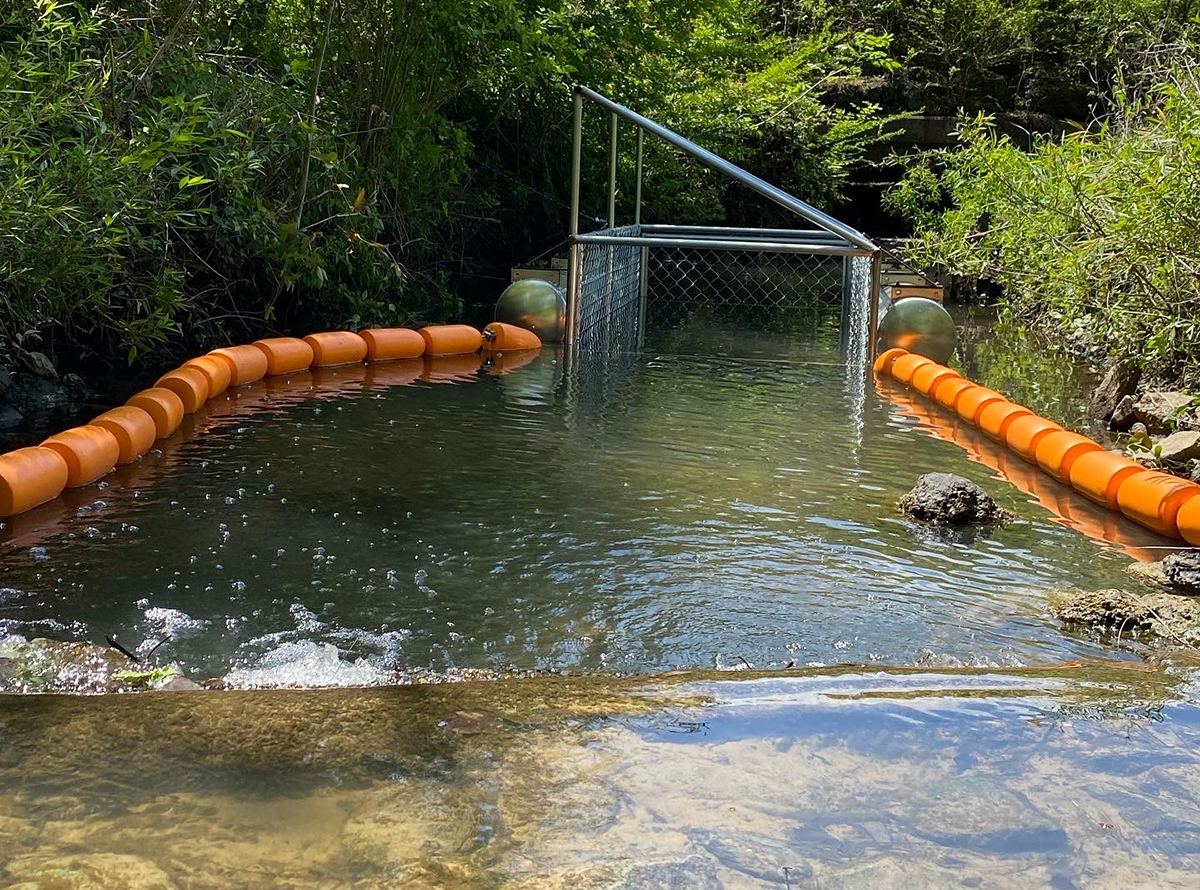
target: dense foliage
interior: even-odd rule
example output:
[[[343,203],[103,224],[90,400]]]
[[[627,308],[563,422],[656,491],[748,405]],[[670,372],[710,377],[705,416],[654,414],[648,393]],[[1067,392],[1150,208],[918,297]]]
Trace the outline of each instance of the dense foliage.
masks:
[[[1110,114],[1091,128],[1037,141],[1031,152],[1019,149],[980,116],[962,121],[961,147],[911,165],[904,182],[889,196],[894,205],[916,217],[920,237],[914,241],[914,257],[1002,287],[1008,307],[1019,315],[1056,324],[1079,341],[1099,344],[1114,353],[1148,357],[1160,374],[1195,378],[1200,349],[1200,189],[1200,82],[1184,47],[1170,47],[1119,85]]]
[[[197,345],[301,325],[391,323],[451,316],[459,309],[453,276],[517,260],[565,233],[566,211],[549,196],[566,196],[571,84],[584,81],[666,120],[818,201],[832,202],[879,129],[877,108],[835,109],[821,104],[821,80],[888,66],[886,38],[829,31],[797,40],[776,32],[758,0],[612,0],[603,3],[427,0],[205,0],[129,0],[125,3],[18,0],[0,14],[0,339],[20,353],[143,357],[165,347]],[[646,189],[648,211],[704,220],[725,215],[724,195],[708,177],[664,151],[654,152]],[[604,204],[606,121],[589,115],[586,207],[595,214]]]
[[[9,0],[0,10],[0,344],[25,360],[150,360],[159,353],[308,326],[402,323],[457,315],[466,284],[553,246],[565,233],[571,84],[584,82],[662,121],[818,205],[834,207],[866,172],[892,112],[920,109],[1039,113],[1080,118],[1107,93],[1118,59],[1178,30],[1191,13],[1187,0],[871,0],[864,4],[809,0],[100,0]],[[750,200],[655,142],[647,145],[646,218],[774,224],[778,211]],[[1110,145],[1133,145],[1140,127],[1173,127],[1154,118],[1192,100],[1141,89],[1108,131],[1039,147],[1035,163],[1089,164]],[[984,156],[1022,168],[1020,152],[976,126],[968,129],[967,151],[947,164],[934,200],[988,201]],[[605,209],[607,119],[593,110],[586,124],[584,210],[595,220]],[[920,211],[937,244],[953,244],[956,216],[934,222],[919,177],[937,179],[940,161],[915,171],[893,204]],[[618,216],[631,212],[632,151],[624,152]],[[1177,269],[1143,269],[1158,289],[1184,274]],[[1112,160],[1103,187],[1124,188]],[[1106,228],[1106,250],[1125,249]]]

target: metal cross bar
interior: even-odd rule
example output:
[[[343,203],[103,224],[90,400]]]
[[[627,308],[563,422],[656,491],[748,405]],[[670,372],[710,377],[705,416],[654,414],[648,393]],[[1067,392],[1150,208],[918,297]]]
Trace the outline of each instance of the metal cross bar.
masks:
[[[576,236],[575,242],[582,244],[637,246],[690,247],[700,249],[753,251],[833,256],[873,256],[872,252],[846,244],[840,245],[825,243],[803,243],[780,241],[655,237],[635,236],[619,236],[594,233]]]
[[[869,252],[879,251],[879,247],[864,234],[734,164],[703,148],[671,130],[611,100],[590,88],[581,85],[576,87],[576,93],[605,108],[616,116],[631,122],[690,156],[824,229],[837,235],[852,244]]]

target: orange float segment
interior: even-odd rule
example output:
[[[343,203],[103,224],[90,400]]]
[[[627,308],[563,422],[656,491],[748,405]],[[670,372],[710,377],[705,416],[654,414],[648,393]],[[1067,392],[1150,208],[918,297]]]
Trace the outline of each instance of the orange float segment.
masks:
[[[958,397],[955,405],[955,409],[961,418],[977,424],[980,412],[991,403],[1008,401],[1004,396],[997,392],[988,388],[976,385],[971,389],[964,390]]]
[[[1034,450],[1035,460],[1042,469],[1060,481],[1069,483],[1071,466],[1082,454],[1094,451],[1102,451],[1101,446],[1089,438],[1069,431],[1061,430],[1052,432],[1041,438]]]
[[[998,402],[994,401],[987,404],[978,412],[978,426],[989,437],[1001,443],[1005,442],[1006,434],[1011,424],[1021,417],[1034,415],[1030,410],[1022,406],[1009,402]]]
[[[483,340],[483,349],[490,351],[513,351],[531,349],[540,349],[542,344],[540,338],[533,332],[515,325],[501,322],[493,322],[486,326],[482,334]]]
[[[909,353],[898,358],[892,363],[891,370],[892,376],[901,383],[909,384],[917,370],[923,367],[936,364],[929,358],[913,353]]]
[[[308,369],[313,362],[314,352],[310,344],[299,338],[285,337],[259,339],[251,345],[263,353],[267,361],[266,376],[272,376]]]
[[[313,356],[311,364],[315,367],[324,367],[360,363],[367,357],[368,347],[364,338],[355,333],[347,331],[313,333],[303,338],[312,350]]]
[[[1117,494],[1118,507],[1126,517],[1159,533],[1171,537],[1179,537],[1177,518],[1183,505],[1200,494],[1200,486],[1178,477],[1157,471],[1147,471],[1140,474],[1130,475],[1119,487]]]
[[[1069,471],[1069,481],[1073,488],[1090,499],[1113,509],[1118,509],[1117,493],[1124,481],[1130,477],[1148,471],[1144,467],[1120,455],[1101,450],[1082,453],[1072,464]]]
[[[482,336],[480,331],[468,325],[457,324],[455,325],[440,325],[423,327],[419,332],[425,342],[425,355],[430,356],[459,355],[477,352],[482,346]]]
[[[156,383],[156,387],[169,389],[179,397],[185,413],[190,414],[201,408],[210,396],[208,379],[205,374],[195,367],[181,367],[162,376]]]
[[[1184,502],[1177,514],[1177,526],[1180,536],[1190,544],[1200,546],[1200,498],[1190,498]]]
[[[258,381],[266,375],[268,366],[267,358],[263,351],[250,344],[221,348],[211,351],[208,355],[226,363],[230,371],[230,385],[239,386]]]
[[[892,364],[900,357],[908,354],[907,350],[898,347],[894,347],[886,350],[878,356],[876,358],[873,364],[873,370],[876,375],[887,375],[891,373]]]
[[[112,434],[117,441],[119,449],[117,464],[130,463],[143,455],[152,447],[157,435],[155,423],[152,417],[142,408],[126,405],[106,412],[93,419],[89,425],[102,427]]]
[[[98,426],[87,425],[66,430],[47,439],[39,446],[56,451],[67,465],[67,478],[66,487],[70,488],[82,486],[94,481],[109,472],[116,466],[121,451],[116,437],[106,429]]]
[[[961,379],[961,374],[945,366],[934,363],[920,367],[913,373],[910,383],[912,388],[932,398],[935,394],[938,387],[946,380]]]
[[[59,496],[67,485],[69,474],[67,462],[55,449],[40,447],[26,447],[0,455],[0,517],[8,517],[24,512]]]
[[[955,379],[951,379],[942,382],[931,395],[939,404],[950,410],[955,410],[958,400],[964,392],[976,387],[974,383],[964,378]]]
[[[367,362],[395,360],[421,357],[425,351],[425,339],[418,331],[406,328],[375,328],[358,332],[367,345]]]
[[[1036,462],[1036,447],[1045,436],[1062,429],[1059,425],[1038,416],[1032,414],[1014,419],[1007,428],[1004,440],[1008,447],[1022,457],[1032,462]]]
[[[184,414],[184,406],[181,400],[172,390],[164,388],[151,388],[140,392],[127,400],[126,404],[143,410],[154,420],[157,439],[161,439],[171,435],[181,424]]]
[[[218,357],[210,354],[192,359],[184,363],[183,368],[194,368],[200,371],[205,377],[209,386],[209,400],[226,391],[231,382],[232,374],[230,364]]]

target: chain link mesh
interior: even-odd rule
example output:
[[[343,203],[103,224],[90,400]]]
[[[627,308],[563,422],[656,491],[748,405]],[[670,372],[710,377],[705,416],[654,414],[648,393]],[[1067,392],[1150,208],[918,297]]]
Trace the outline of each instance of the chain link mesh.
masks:
[[[723,250],[654,244],[646,246],[582,244],[577,343],[582,354],[609,355],[636,350],[640,339],[699,324],[719,323],[798,333],[814,338],[839,340],[852,353],[858,340],[865,340],[865,331],[858,330],[865,322],[855,310],[859,302],[856,283],[869,268],[871,260],[774,251]],[[638,236],[641,228],[635,225],[606,230],[601,235]]]
[[[806,330],[841,329],[844,300],[844,265],[843,258],[792,253],[738,251],[655,246],[649,250],[647,276],[647,327],[654,331],[684,326],[695,317],[780,330]]]
[[[582,270],[579,301],[579,320],[577,340],[581,350],[600,353],[626,351],[636,348],[639,322],[643,248],[635,246],[585,244],[582,248]],[[600,234],[619,236],[637,236],[641,228],[635,225],[606,230]]]

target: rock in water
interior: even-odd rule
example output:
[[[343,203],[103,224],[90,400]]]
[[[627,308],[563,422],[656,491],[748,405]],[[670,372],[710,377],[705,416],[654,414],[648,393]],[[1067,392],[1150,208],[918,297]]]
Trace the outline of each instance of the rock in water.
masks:
[[[900,509],[912,518],[920,521],[959,527],[974,524],[990,524],[1008,521],[1013,517],[999,506],[981,487],[967,479],[956,475],[944,473],[930,473],[919,478],[916,484],[900,501]]]
[[[1126,395],[1116,406],[1108,423],[1110,429],[1117,431],[1128,431],[1137,421],[1134,407],[1136,402],[1134,395]]]
[[[1089,410],[1090,415],[1101,421],[1106,422],[1110,420],[1121,401],[1135,392],[1141,376],[1141,369],[1133,362],[1127,359],[1118,361],[1111,365],[1092,395]]]
[[[1186,589],[1200,591],[1200,552],[1194,551],[1184,551],[1168,555],[1162,562],[1162,568],[1168,582],[1173,586]]]

